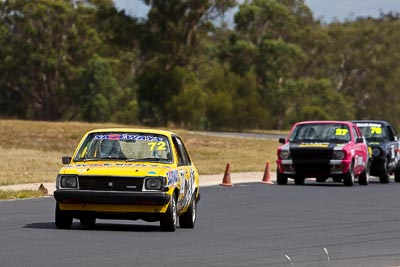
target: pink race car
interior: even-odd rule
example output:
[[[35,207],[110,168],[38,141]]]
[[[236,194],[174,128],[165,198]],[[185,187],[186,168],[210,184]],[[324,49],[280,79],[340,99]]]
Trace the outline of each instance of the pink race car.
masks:
[[[328,178],[332,178],[334,182],[343,182],[345,186],[353,186],[357,177],[359,185],[368,185],[369,181],[369,155],[367,143],[361,132],[357,126],[351,122],[339,121],[304,121],[293,125],[287,139],[283,138],[279,139],[280,145],[277,150],[277,183],[285,186],[288,182],[288,178],[293,178],[296,185],[300,185],[304,184],[306,178],[316,178],[316,182],[325,182]]]

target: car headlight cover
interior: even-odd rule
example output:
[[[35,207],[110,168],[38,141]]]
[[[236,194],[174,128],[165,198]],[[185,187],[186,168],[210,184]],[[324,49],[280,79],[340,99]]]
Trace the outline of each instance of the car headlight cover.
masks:
[[[377,147],[374,147],[372,150],[372,155],[375,157],[377,157],[381,155],[381,149]]]
[[[145,180],[145,189],[148,190],[160,190],[164,187],[164,183],[165,179],[162,177],[147,177]]]
[[[78,186],[78,181],[77,176],[61,176],[60,180],[60,184],[61,188],[77,188]]]
[[[290,152],[287,150],[281,150],[280,153],[280,158],[283,159],[289,159],[290,157]]]
[[[341,160],[343,160],[344,159],[346,154],[345,153],[343,150],[337,150],[335,151],[334,152],[334,159]]]

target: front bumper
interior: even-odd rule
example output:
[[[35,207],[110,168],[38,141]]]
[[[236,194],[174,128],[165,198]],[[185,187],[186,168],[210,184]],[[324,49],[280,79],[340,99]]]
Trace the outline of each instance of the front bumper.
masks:
[[[280,173],[290,176],[303,175],[301,176],[310,177],[325,176],[338,175],[346,173],[349,169],[351,164],[351,160],[332,160],[326,161],[312,160],[294,164],[293,160],[289,159],[290,160],[278,160],[277,162],[278,168]]]
[[[163,206],[169,203],[170,199],[170,195],[164,192],[129,192],[107,191],[78,190],[56,190],[54,193],[54,197],[57,202],[65,204],[102,204],[125,205],[159,206]]]

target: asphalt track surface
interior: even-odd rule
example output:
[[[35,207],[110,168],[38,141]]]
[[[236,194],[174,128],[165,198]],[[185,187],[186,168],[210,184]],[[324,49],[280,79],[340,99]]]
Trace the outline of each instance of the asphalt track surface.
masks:
[[[158,223],[148,223],[141,221],[113,221],[99,220],[95,227],[83,227],[75,221],[71,230],[60,230],[55,228],[53,221],[55,200],[51,198],[0,202],[0,266],[275,266],[357,266],[371,267],[400,266],[400,185],[393,182],[386,184],[373,182],[366,186],[345,187],[341,184],[328,183],[319,185],[309,181],[303,186],[289,185],[283,186],[254,183],[237,184],[232,187],[214,186],[201,188],[202,198],[198,207],[198,218],[195,229],[178,229],[174,233],[161,232]],[[290,256],[291,262],[284,256]],[[324,251],[324,247],[328,252],[328,256]]]

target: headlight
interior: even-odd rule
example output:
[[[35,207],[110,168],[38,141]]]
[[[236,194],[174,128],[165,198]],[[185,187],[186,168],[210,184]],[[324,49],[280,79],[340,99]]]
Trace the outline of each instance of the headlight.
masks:
[[[162,177],[149,177],[145,179],[145,189],[148,190],[160,190],[164,187],[164,183],[165,179]]]
[[[78,186],[78,180],[76,176],[61,176],[60,180],[60,184],[61,188],[77,188]]]
[[[282,150],[280,153],[280,158],[283,159],[288,159],[290,156],[290,152],[287,150]]]
[[[341,160],[343,160],[344,159],[346,154],[345,153],[343,150],[336,150],[338,151],[334,151],[334,159]]]
[[[376,147],[372,149],[372,155],[375,157],[379,157],[381,154],[381,149],[377,147]]]

